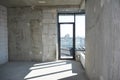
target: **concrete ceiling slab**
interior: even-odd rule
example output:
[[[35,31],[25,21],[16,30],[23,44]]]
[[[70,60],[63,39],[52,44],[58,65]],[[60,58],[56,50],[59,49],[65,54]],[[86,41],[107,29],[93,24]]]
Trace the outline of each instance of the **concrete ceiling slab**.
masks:
[[[31,6],[76,6],[80,5],[80,4],[82,0],[1,0],[0,3],[2,5],[9,7],[18,7]]]

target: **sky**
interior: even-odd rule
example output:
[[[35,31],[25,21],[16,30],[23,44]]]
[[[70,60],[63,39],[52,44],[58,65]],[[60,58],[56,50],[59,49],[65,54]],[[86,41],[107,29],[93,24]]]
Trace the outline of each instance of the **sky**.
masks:
[[[69,34],[71,38],[72,36],[73,38],[73,24],[61,24],[61,31],[60,29],[61,33],[61,37],[63,37],[67,34]]]
[[[85,38],[85,15],[80,15],[82,16],[76,16],[76,37],[79,36]]]
[[[76,15],[76,24],[75,22],[76,26],[76,37],[80,37],[85,38],[85,15]],[[61,37],[63,37],[67,34],[71,35],[69,36],[72,37],[73,35],[73,27],[72,26],[74,25],[70,24],[62,24],[60,25],[61,27]],[[64,17],[66,16],[62,17],[64,16],[60,17],[60,21],[64,22],[65,21],[75,21],[73,19],[75,18],[71,16],[68,16]]]

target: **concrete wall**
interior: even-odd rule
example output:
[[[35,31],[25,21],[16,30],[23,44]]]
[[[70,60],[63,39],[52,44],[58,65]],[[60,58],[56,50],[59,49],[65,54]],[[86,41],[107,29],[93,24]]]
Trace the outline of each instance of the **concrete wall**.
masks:
[[[42,21],[43,25],[42,37],[43,41],[42,41],[44,45],[43,46],[43,54],[44,52],[43,57],[43,61],[47,61],[56,60],[56,48],[57,34],[57,13],[56,9],[44,9],[42,10],[43,14],[42,12],[43,20],[42,18],[43,23]]]
[[[78,11],[78,8],[44,8],[36,7],[38,8],[23,7],[21,8],[8,8],[8,21],[9,39],[9,60],[12,61],[16,60],[21,61],[21,60],[25,61],[52,61],[57,59],[58,55],[56,50],[57,40],[57,12],[68,11]]]
[[[57,26],[55,20],[56,22],[56,10],[43,10],[39,9],[25,8],[9,8],[8,11],[8,20],[9,38],[9,60],[16,60],[37,61],[50,61],[55,60],[56,56],[55,57],[56,43],[56,28]]]
[[[87,0],[86,5],[86,70],[88,75],[91,80],[119,80],[120,78],[120,43],[120,36],[119,38],[120,30],[120,14],[119,16],[120,10],[120,1],[118,0]]]
[[[0,7],[0,64],[4,63],[8,61],[8,37],[7,24],[7,9],[5,7],[1,6]]]

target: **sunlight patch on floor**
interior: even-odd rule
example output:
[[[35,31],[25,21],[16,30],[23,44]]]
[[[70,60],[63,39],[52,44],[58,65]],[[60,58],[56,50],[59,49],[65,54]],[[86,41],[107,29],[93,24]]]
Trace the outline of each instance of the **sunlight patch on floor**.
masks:
[[[27,80],[56,80],[69,77],[77,75],[77,73],[73,73],[72,70],[72,63],[60,62],[52,62],[50,63],[42,63],[38,65],[39,64],[34,64],[33,67],[30,68],[31,72],[30,70],[30,73],[27,74],[24,79]]]
[[[30,70],[39,69],[52,67],[61,65],[65,65],[67,63],[65,62],[59,62],[61,63],[47,65],[35,66],[30,68]]]
[[[47,62],[34,64],[34,66],[40,66],[45,65],[54,64],[55,62],[55,64],[63,62],[66,62],[64,61],[60,61],[62,60],[59,61]]]

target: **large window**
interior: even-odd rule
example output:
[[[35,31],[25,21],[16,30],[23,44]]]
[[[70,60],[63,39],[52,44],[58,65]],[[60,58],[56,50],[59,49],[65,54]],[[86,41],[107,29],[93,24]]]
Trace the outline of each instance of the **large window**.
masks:
[[[76,50],[79,51],[85,51],[85,15],[83,14],[78,14],[72,13],[74,14],[59,14],[58,17],[58,24],[59,40],[59,58],[62,59],[75,59],[75,54]]]
[[[74,22],[74,15],[66,15],[63,14],[59,15],[59,23],[65,23],[70,22]]]
[[[75,37],[76,41],[76,43],[75,41],[76,45],[76,50],[85,50],[85,15],[83,14],[77,14],[79,15],[75,15],[75,29],[76,39]]]

